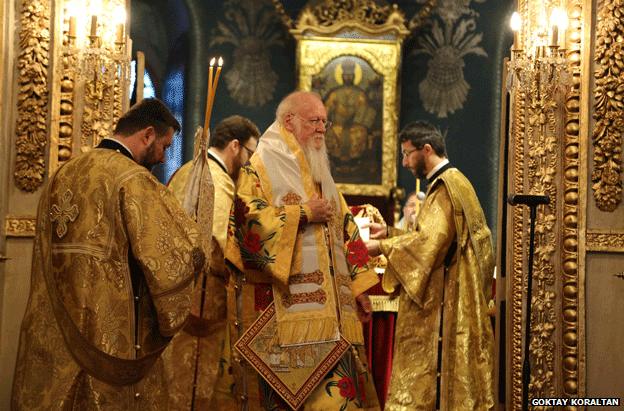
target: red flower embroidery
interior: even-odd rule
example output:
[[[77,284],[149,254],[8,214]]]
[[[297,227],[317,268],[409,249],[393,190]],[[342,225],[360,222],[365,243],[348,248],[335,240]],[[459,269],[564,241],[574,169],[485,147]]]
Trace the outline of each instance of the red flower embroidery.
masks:
[[[259,252],[262,247],[260,240],[260,236],[257,234],[250,231],[245,235],[243,242],[243,247],[251,254],[255,254]]]
[[[237,196],[235,200],[234,213],[235,221],[237,228],[244,224],[246,220],[246,216],[250,210],[246,203]]]
[[[359,267],[366,265],[369,260],[368,251],[365,244],[362,239],[358,239],[347,244],[348,253],[347,260],[352,266]]]
[[[344,376],[341,380],[339,380],[337,384],[340,389],[340,395],[345,398],[351,400],[355,399],[356,393],[356,389],[353,380],[349,377]]]

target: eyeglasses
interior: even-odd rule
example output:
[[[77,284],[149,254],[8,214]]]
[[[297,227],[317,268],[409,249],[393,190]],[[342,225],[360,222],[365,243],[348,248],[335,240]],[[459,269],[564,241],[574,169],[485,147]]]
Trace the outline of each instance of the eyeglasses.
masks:
[[[315,128],[318,128],[322,123],[326,130],[330,128],[331,127],[333,123],[330,121],[323,119],[320,118],[306,119],[301,116],[297,114],[293,114],[296,116],[300,118],[304,121],[311,125]]]
[[[250,149],[244,145],[242,143],[241,146],[242,147],[247,151],[249,156],[252,156],[253,155],[255,151]]]
[[[404,158],[408,157],[410,154],[414,152],[422,149],[422,147],[420,148],[415,148],[411,150],[407,151],[402,150],[401,153],[403,157]]]

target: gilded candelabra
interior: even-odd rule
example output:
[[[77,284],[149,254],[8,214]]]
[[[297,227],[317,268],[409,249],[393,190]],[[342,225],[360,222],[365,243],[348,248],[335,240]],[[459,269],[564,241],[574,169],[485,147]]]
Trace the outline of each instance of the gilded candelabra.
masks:
[[[105,137],[112,135],[113,126],[127,106],[130,73],[129,41],[126,35],[126,18],[125,3],[115,0],[108,1],[92,0],[87,5],[87,18],[78,9],[78,3],[71,1],[65,1],[63,9],[62,27],[63,45],[61,49],[60,102],[59,106],[58,143],[56,153],[51,150],[50,157],[52,170],[75,155],[77,146],[82,153],[95,146]]]

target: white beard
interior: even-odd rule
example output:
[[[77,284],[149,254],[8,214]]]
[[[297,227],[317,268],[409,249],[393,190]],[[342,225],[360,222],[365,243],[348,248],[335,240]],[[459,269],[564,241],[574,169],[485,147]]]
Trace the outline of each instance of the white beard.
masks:
[[[319,149],[313,148],[313,139],[310,139],[309,144],[303,147],[304,154],[309,164],[312,177],[316,183],[321,183],[328,180],[333,181],[331,176],[330,165],[325,142],[322,145]]]

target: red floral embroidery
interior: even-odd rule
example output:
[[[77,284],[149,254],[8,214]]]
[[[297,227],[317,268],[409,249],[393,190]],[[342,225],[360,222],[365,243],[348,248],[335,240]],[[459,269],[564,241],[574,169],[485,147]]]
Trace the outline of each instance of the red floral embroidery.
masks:
[[[369,260],[368,251],[365,244],[363,240],[359,239],[349,242],[347,245],[348,253],[347,260],[352,266],[359,267],[366,265]]]
[[[261,250],[262,246],[259,235],[250,231],[246,233],[243,242],[243,247],[251,254],[256,254]]]
[[[356,397],[356,389],[352,378],[345,376],[339,380],[337,384],[340,389],[340,395],[345,398],[352,400]]]
[[[246,219],[246,215],[248,214],[250,210],[246,203],[237,196],[235,200],[234,212],[235,222],[237,227],[241,226],[245,223]]]

